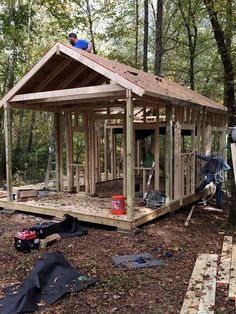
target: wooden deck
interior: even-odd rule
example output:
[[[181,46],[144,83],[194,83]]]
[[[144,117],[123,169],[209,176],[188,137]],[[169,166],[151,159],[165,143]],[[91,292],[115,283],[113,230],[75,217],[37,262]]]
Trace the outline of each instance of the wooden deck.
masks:
[[[141,202],[136,201],[134,209],[134,216],[132,220],[128,219],[126,215],[112,215],[111,210],[111,199],[107,198],[89,197],[83,192],[74,194],[59,192],[50,192],[49,197],[41,198],[37,198],[36,200],[24,201],[15,201],[9,202],[6,197],[2,196],[0,199],[0,207],[3,208],[21,211],[30,213],[41,214],[61,218],[67,213],[77,218],[81,221],[117,227],[117,228],[130,230],[165,214],[176,210],[194,202],[201,198],[201,194],[199,195],[194,194],[184,198],[180,206],[180,201],[174,201],[168,204],[161,206],[155,210],[142,206]]]

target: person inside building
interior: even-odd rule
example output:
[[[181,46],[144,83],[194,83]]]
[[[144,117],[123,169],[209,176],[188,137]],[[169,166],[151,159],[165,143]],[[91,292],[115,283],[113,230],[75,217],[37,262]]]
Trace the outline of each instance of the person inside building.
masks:
[[[230,170],[230,166],[224,160],[217,152],[212,152],[212,154],[210,155],[195,154],[195,157],[207,162],[206,163],[199,174],[205,176],[205,178],[196,189],[195,192],[197,193],[202,190],[209,184],[212,182],[216,185],[216,202],[217,208],[223,208],[223,198],[222,183],[224,179],[223,172],[223,171],[227,171]]]
[[[92,51],[92,43],[87,41],[87,40],[82,39],[78,39],[76,34],[74,33],[70,33],[68,36],[69,41],[74,48],[76,48],[81,49],[85,51],[90,52]]]

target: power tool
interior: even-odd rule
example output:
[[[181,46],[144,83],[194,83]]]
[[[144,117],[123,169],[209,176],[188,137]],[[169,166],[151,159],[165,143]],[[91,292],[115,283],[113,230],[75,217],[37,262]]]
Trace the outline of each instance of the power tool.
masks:
[[[17,232],[14,238],[15,240],[15,247],[18,251],[23,252],[28,252],[39,247],[40,241],[38,236],[35,231],[31,231],[27,229],[26,229],[21,232]]]

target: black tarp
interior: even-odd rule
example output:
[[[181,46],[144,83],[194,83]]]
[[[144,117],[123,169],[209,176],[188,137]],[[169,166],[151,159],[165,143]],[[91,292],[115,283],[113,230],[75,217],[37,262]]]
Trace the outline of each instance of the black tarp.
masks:
[[[75,217],[68,215],[70,214],[65,214],[64,216],[64,220],[58,223],[52,222],[46,222],[40,223],[29,228],[28,229],[32,231],[36,231],[37,234],[39,238],[44,238],[52,234],[57,233],[59,234],[61,238],[66,238],[84,235],[88,233],[88,229],[80,225],[80,224],[79,220]]]
[[[86,288],[91,285],[96,283],[98,279],[96,278],[89,278],[74,268],[66,259],[63,253],[58,252],[56,253],[46,253],[36,264],[31,272],[20,286],[12,286],[4,288],[5,298],[0,300],[0,313],[5,314],[25,313],[37,311],[39,307],[37,303],[48,305],[55,303],[59,298],[70,292],[79,291]]]

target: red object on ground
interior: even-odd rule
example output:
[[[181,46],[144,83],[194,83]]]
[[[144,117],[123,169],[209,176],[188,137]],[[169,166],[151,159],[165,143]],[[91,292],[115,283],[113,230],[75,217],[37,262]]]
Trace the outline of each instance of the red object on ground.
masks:
[[[112,196],[112,214],[115,215],[124,215],[126,212],[126,205],[125,203],[126,197],[122,195],[116,195]]]
[[[34,231],[24,230],[24,231],[16,233],[15,238],[21,240],[32,240],[37,238],[36,232]]]

